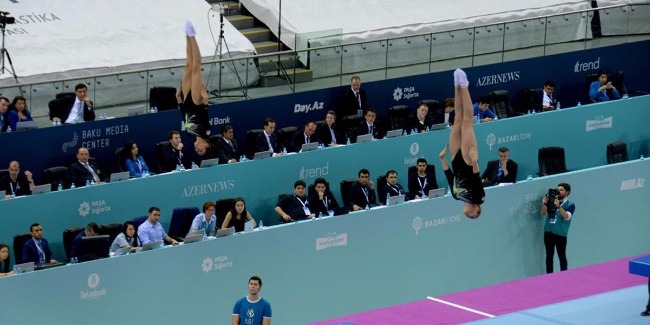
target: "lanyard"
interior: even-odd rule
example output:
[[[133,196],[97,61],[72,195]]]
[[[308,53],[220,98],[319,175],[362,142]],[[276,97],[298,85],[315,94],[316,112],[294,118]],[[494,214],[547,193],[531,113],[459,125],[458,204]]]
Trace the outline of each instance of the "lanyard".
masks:
[[[397,192],[398,195],[401,195],[402,193],[401,189],[398,188],[400,187],[395,186],[395,187],[390,184],[387,185],[394,190],[396,192]]]
[[[305,202],[307,201],[303,202],[297,195],[294,194],[294,195],[296,198],[301,204],[304,208],[306,208],[306,204]]]
[[[427,184],[427,179],[425,176],[424,181],[425,182],[422,182],[420,177],[418,176],[417,178],[418,182],[420,185],[422,191],[424,191],[425,187],[427,187],[428,183]]]
[[[328,202],[329,204],[327,196],[324,196],[323,201],[324,207],[325,205],[326,211],[328,208]]]
[[[136,158],[135,162],[138,168],[138,170],[141,174],[142,170],[142,165],[140,161],[138,161],[140,160]]]
[[[362,185],[361,189],[364,194],[365,198],[366,198],[366,202],[369,203],[368,190],[364,187]]]
[[[16,183],[16,187],[14,188],[13,182],[10,181],[9,183],[11,190],[12,194],[15,195],[16,193],[20,188],[19,184],[18,183],[17,181]]]

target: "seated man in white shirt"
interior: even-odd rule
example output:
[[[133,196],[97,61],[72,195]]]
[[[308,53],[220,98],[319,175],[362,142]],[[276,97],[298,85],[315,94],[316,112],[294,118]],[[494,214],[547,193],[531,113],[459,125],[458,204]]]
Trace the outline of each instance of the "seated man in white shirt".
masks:
[[[65,97],[61,99],[58,111],[52,113],[51,119],[56,122],[57,121],[66,124],[79,123],[83,121],[91,121],[95,120],[95,113],[93,109],[93,103],[87,95],[87,86],[82,83],[75,85],[75,96]]]
[[[163,241],[173,244],[179,244],[176,240],[167,235],[162,226],[159,222],[160,216],[160,209],[156,207],[149,208],[148,219],[139,226],[137,233],[142,245],[144,245],[150,242]]]
[[[541,105],[542,111],[546,111],[555,110],[555,109],[557,102],[555,98],[553,96],[553,92],[555,87],[555,83],[551,80],[547,80],[544,85],[543,91],[542,94],[542,101]]]

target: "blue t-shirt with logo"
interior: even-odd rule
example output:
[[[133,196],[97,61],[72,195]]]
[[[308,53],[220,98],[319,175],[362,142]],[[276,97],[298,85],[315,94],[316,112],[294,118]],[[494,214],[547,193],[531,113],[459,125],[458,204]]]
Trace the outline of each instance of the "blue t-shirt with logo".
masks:
[[[262,325],[263,318],[271,318],[272,314],[271,307],[269,302],[262,298],[254,302],[249,301],[247,297],[243,297],[236,302],[233,308],[233,315],[239,315],[239,324],[244,325]]]

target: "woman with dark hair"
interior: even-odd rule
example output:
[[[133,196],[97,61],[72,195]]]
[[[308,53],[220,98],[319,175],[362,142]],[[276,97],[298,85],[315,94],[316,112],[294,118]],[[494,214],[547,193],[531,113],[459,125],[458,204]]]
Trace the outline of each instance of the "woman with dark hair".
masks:
[[[8,118],[9,120],[9,127],[12,131],[16,131],[17,122],[27,121],[31,121],[33,120],[26,106],[26,99],[21,96],[16,96],[13,100],[9,108]]]
[[[114,254],[118,249],[130,248],[131,253],[137,251],[141,245],[136,232],[136,228],[134,223],[130,221],[126,221],[123,225],[123,230],[114,240],[110,248],[109,253]]]
[[[10,263],[9,246],[6,244],[0,244],[0,277],[13,275],[13,271],[10,271]]]
[[[243,198],[240,197],[235,199],[235,205],[234,209],[228,212],[226,216],[222,225],[222,229],[234,226],[236,232],[240,232],[244,230],[244,224],[248,221],[253,221],[255,227],[256,227],[256,223],[249,212],[247,211],[245,206],[245,202]]]
[[[204,232],[205,236],[216,236],[216,223],[215,208],[215,204],[209,201],[204,203],[202,211],[204,212],[196,215],[192,222],[190,229],[190,233],[200,231]]]
[[[340,138],[341,138],[337,132],[335,123],[336,115],[334,111],[331,110],[326,113],[325,123],[320,126],[317,131],[317,135],[320,140],[324,146],[335,146],[343,143]]]
[[[139,178],[145,173],[149,173],[148,167],[143,157],[139,155],[138,148],[137,144],[129,140],[122,149],[122,153],[125,158],[124,164],[124,168],[129,171],[131,177]]]
[[[589,95],[591,99],[598,102],[602,102],[611,100],[616,99],[620,99],[620,95],[609,79],[607,71],[602,70],[598,72],[598,80],[591,83],[589,91]]]

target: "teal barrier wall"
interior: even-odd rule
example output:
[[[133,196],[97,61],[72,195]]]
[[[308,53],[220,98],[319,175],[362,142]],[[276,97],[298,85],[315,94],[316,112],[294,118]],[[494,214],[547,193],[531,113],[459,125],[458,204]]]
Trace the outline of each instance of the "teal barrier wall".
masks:
[[[645,180],[650,178],[650,160],[636,160],[630,162],[556,175],[488,189],[483,215],[477,220],[470,220],[462,216],[460,203],[445,197],[358,212],[343,216],[274,227],[260,231],[196,243],[13,276],[0,279],[0,302],[3,324],[53,323],[76,324],[91,322],[98,325],[121,323],[126,319],[149,324],[228,324],[234,300],[246,294],[246,281],[251,274],[259,274],[263,280],[262,295],[273,304],[273,324],[299,324],[493,284],[544,273],[543,221],[539,215],[542,194],[561,181],[572,184],[571,200],[577,205],[568,239],[568,261],[571,268],[644,253],[650,250],[647,231],[650,227],[648,216],[650,188],[645,186]]]
[[[151,205],[162,208],[162,223],[168,225],[173,207],[200,206],[206,201],[229,197],[242,196],[247,200],[247,207],[256,220],[263,219],[266,225],[277,223],[277,216],[273,210],[279,193],[292,193],[294,181],[301,178],[310,184],[316,177],[324,177],[330,181],[334,193],[339,196],[339,180],[357,177],[359,168],[370,169],[372,180],[390,169],[398,170],[400,183],[406,188],[408,166],[414,165],[417,157],[425,157],[436,166],[438,185],[447,186],[436,155],[448,140],[448,129],[432,132],[315,151],[275,158],[214,167],[206,169],[160,175],[144,179],[136,179],[119,183],[109,184],[0,201],[0,242],[10,242],[15,234],[28,232],[30,223],[38,222],[43,225],[45,237],[50,241],[55,257],[63,259],[62,234],[64,229],[94,221],[100,223],[119,222],[145,215]],[[476,125],[476,135],[479,146],[481,170],[489,160],[497,158],[497,151],[500,146],[509,146],[512,158],[519,163],[519,178],[524,179],[537,171],[537,148],[545,146],[565,146],[567,165],[571,171],[606,164],[606,143],[620,140],[628,142],[629,157],[638,157],[640,152],[647,154],[647,145],[650,134],[647,124],[647,108],[650,104],[650,95],[630,99],[514,118]]]

